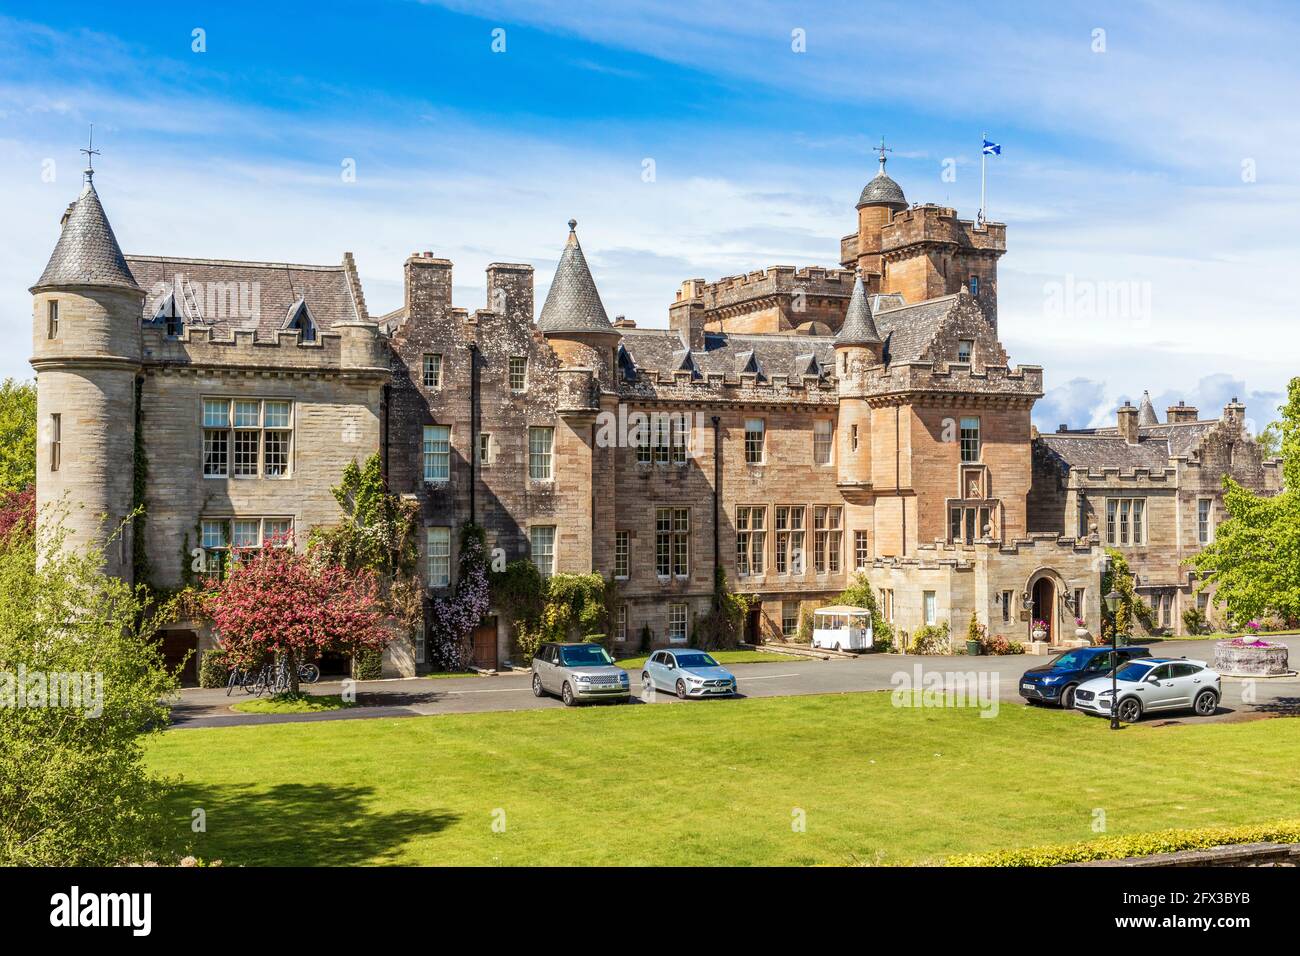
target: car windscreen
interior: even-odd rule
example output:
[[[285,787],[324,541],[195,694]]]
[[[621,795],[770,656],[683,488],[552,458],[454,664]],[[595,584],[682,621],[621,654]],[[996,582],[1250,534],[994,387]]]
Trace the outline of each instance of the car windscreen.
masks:
[[[702,653],[678,654],[676,658],[679,667],[685,668],[702,667],[715,667],[719,665],[709,654]]]
[[[575,647],[565,647],[561,649],[561,660],[563,665],[571,667],[594,666],[606,666],[613,663],[612,658],[601,645],[592,644]]]
[[[1078,650],[1074,650],[1062,654],[1049,663],[1049,667],[1066,670],[1079,670],[1085,668],[1093,655]]]
[[[1141,681],[1153,667],[1148,663],[1131,662],[1121,666],[1116,673],[1117,679],[1128,681]]]

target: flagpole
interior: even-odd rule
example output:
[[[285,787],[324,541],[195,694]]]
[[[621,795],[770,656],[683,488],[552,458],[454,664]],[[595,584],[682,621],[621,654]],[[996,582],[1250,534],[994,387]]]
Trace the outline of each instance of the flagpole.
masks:
[[[982,133],[981,152],[981,194],[979,216],[979,224],[981,228],[986,220],[985,211],[985,172],[987,153],[983,145],[987,138],[987,132]]]

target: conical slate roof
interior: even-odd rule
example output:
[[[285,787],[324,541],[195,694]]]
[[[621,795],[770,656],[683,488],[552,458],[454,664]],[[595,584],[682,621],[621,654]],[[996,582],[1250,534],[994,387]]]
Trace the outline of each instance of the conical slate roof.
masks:
[[[1139,407],[1138,420],[1138,426],[1148,426],[1160,424],[1157,415],[1149,396],[1149,392],[1145,390]]]
[[[907,202],[901,188],[885,171],[885,160],[882,155],[878,174],[866,184],[862,191],[857,205],[888,205],[906,209]]]
[[[835,346],[866,346],[883,344],[874,321],[860,274],[856,279],[844,321],[835,338]]]
[[[582,332],[609,332],[613,331],[576,235],[576,220],[569,220],[570,232],[553,280],[538,320],[538,328],[545,333]]]
[[[88,179],[80,196],[72,206],[54,250],[43,273],[32,289],[63,285],[86,285],[120,287],[135,290],[139,287],[126,262],[92,183]]]

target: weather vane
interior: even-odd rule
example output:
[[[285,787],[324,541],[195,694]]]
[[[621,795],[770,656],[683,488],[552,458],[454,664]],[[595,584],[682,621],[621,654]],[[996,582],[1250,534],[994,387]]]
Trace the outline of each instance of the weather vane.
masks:
[[[85,178],[87,182],[92,181],[94,172],[93,167],[93,156],[100,155],[100,151],[93,147],[93,123],[90,124],[88,146],[79,149],[87,156],[87,167],[84,172]]]
[[[882,134],[880,146],[875,148],[879,153],[880,163],[882,171],[884,169],[886,161],[886,152],[892,152],[893,150],[885,145],[885,140]]]

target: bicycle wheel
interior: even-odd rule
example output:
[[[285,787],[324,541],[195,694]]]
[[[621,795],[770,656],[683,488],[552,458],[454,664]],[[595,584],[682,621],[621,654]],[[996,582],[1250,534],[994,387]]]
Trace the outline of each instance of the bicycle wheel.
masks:
[[[320,679],[320,669],[315,663],[306,663],[299,668],[299,681],[314,684]]]

